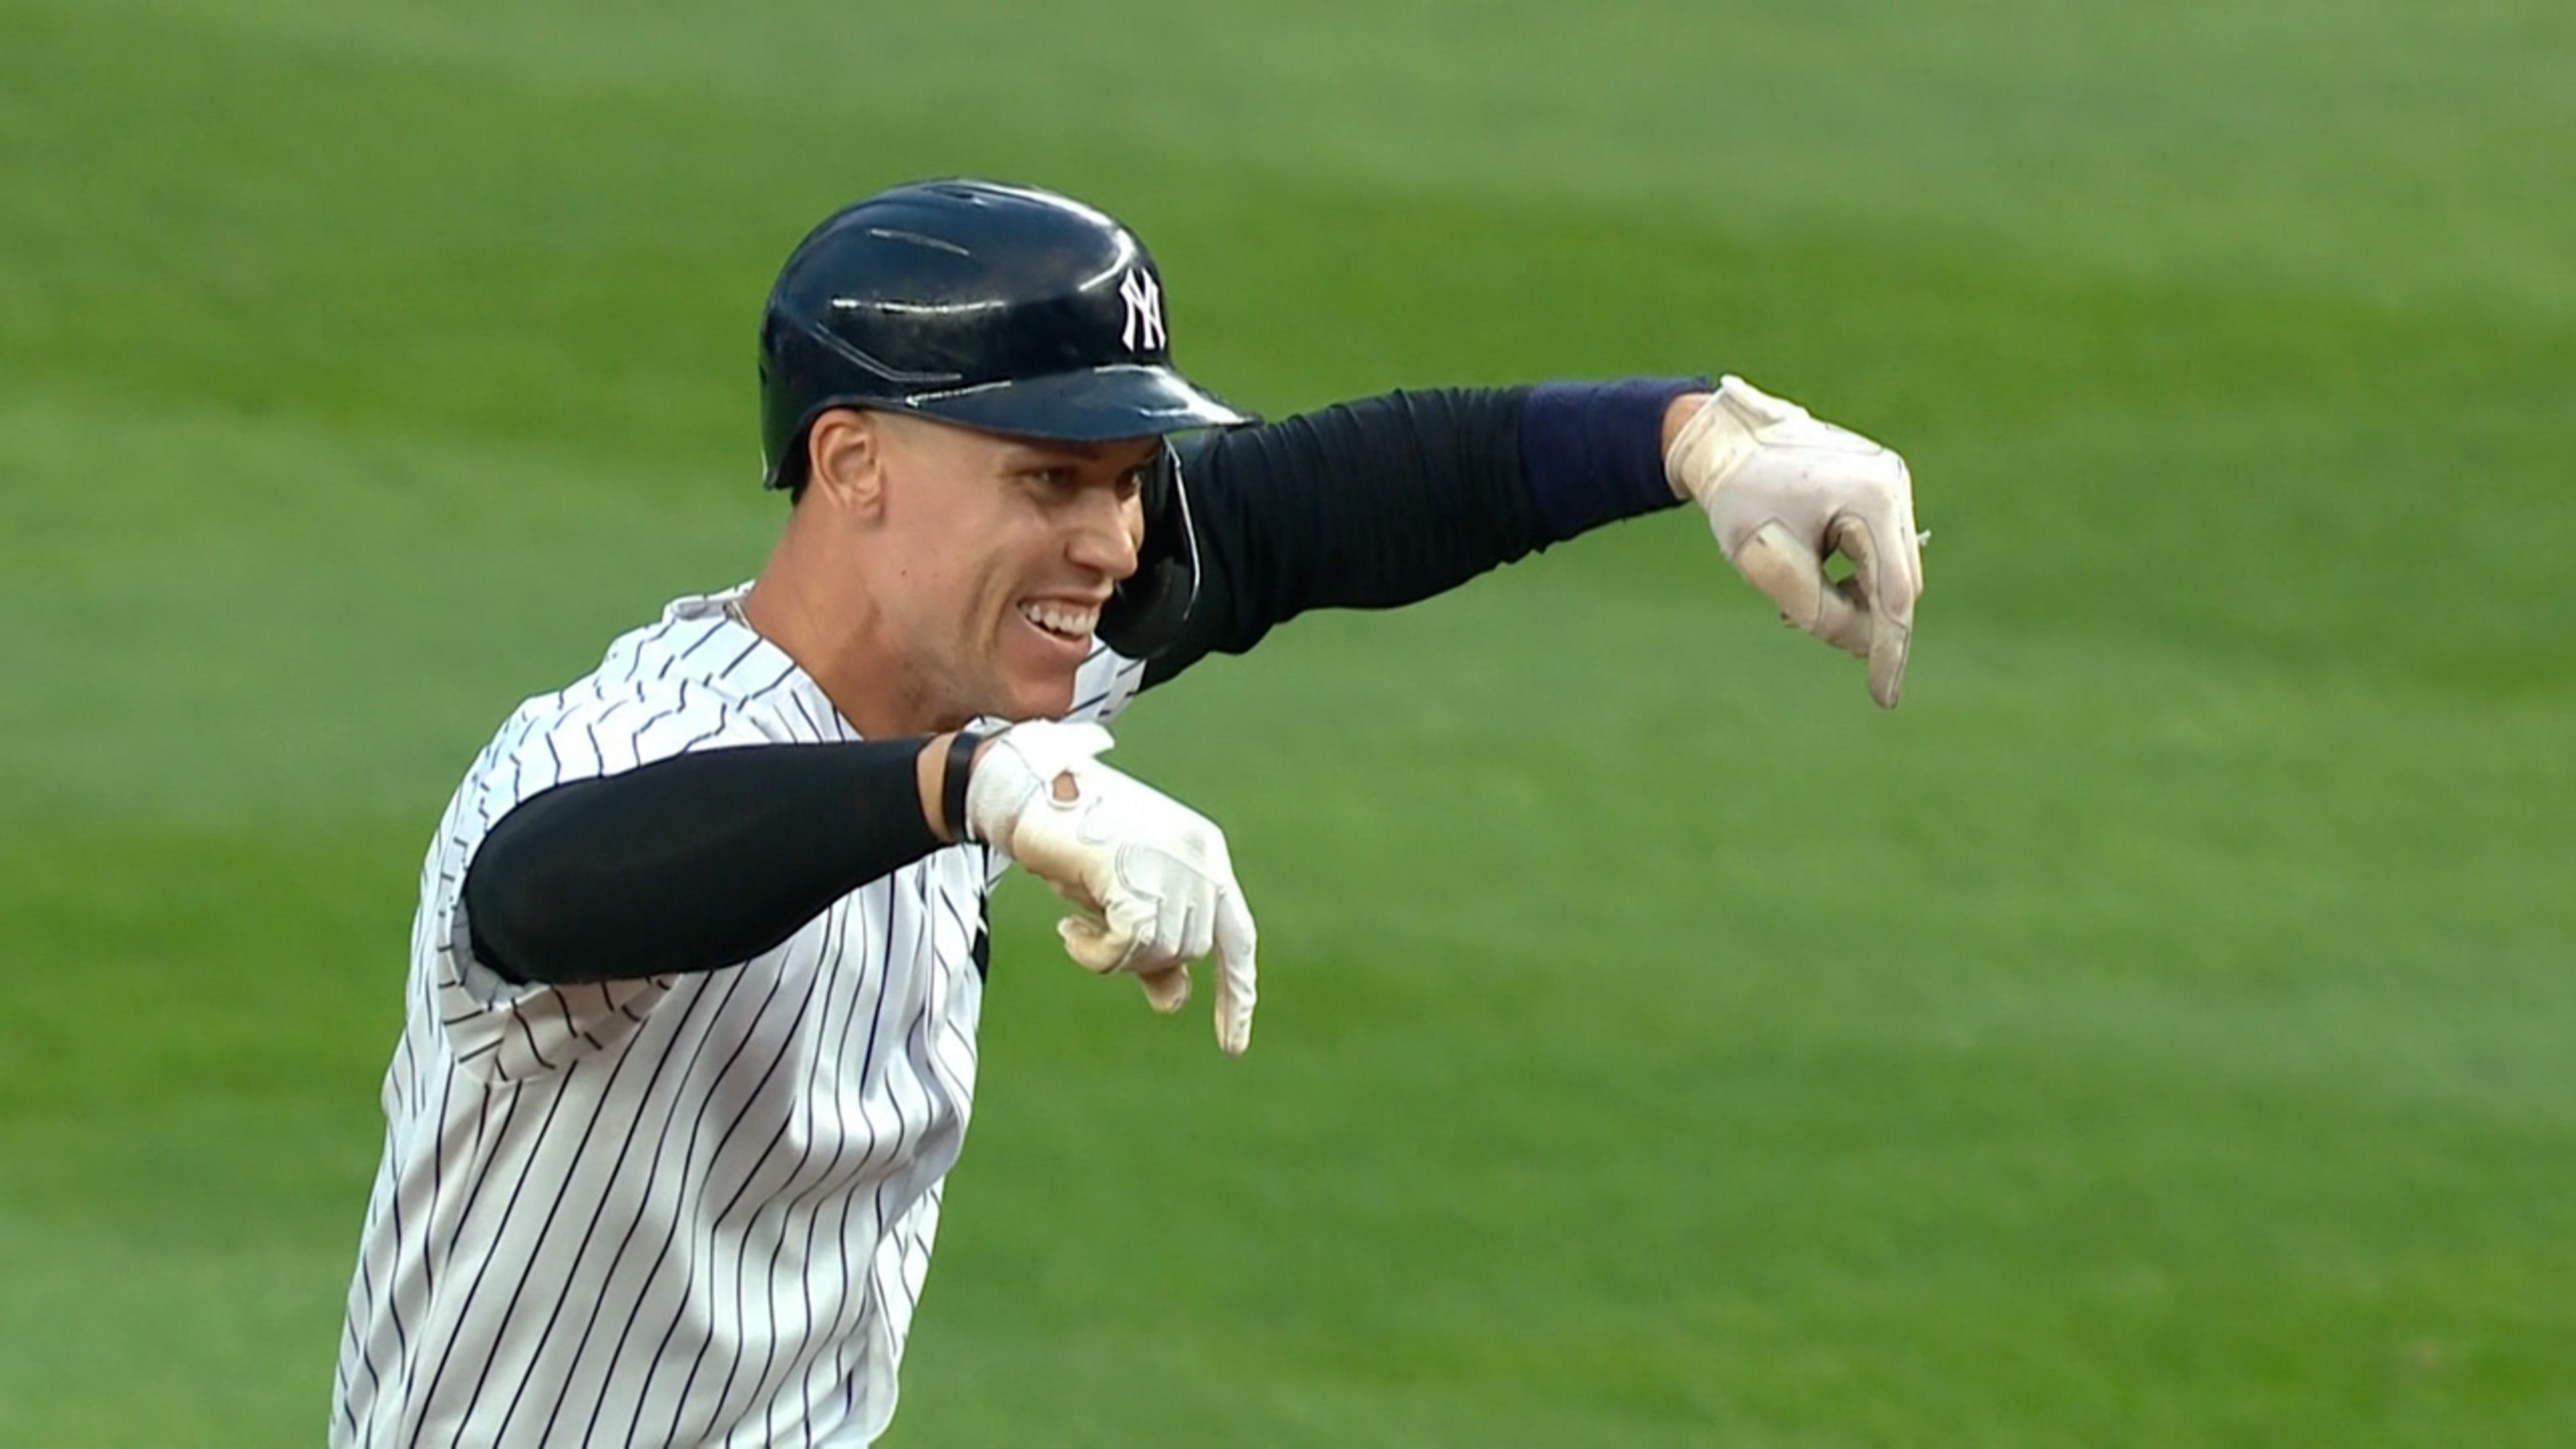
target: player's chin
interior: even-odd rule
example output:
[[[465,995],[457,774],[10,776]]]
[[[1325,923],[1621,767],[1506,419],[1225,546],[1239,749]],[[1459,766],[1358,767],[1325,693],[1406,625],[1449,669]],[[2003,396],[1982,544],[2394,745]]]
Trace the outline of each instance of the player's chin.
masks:
[[[1012,680],[1003,691],[1004,697],[999,706],[989,712],[998,717],[1012,721],[1059,720],[1071,713],[1075,692],[1073,680],[1068,676],[1059,682]]]
[[[993,712],[1013,720],[1057,719],[1069,714],[1075,701],[1078,670],[1088,652],[1087,640],[1079,651],[1051,642],[1049,647],[1005,649],[999,683],[1003,706]]]

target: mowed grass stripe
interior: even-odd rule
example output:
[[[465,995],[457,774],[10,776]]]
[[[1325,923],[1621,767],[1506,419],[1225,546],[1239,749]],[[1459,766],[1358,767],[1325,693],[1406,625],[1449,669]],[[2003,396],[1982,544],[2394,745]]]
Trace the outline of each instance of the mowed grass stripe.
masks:
[[[0,602],[46,625],[0,634],[0,666],[23,685],[0,699],[0,818],[288,822],[407,821],[418,849],[462,770],[519,699],[554,688],[592,667],[612,635],[650,620],[672,594],[731,583],[754,572],[777,519],[748,470],[707,482],[698,496],[649,501],[659,473],[635,461],[425,434],[354,434],[296,419],[160,406],[145,417],[110,400],[22,396],[0,404],[0,464],[15,480],[0,509],[18,563],[0,583]]]
[[[1931,1061],[1897,1050],[1814,1053],[1793,1067],[1716,1038],[1687,1071],[1581,1069],[1543,1030],[1562,1010],[1529,1017],[1520,1061],[1452,1061],[1437,1013],[1382,1034],[1381,1061],[1409,1054],[1413,1072],[1338,1061],[1339,1098],[1300,1080],[1265,1084],[1307,1110],[1302,1129],[1195,1122],[1152,1088],[1044,1109],[1056,1132],[1033,1144],[993,1118],[952,1210],[1043,1192],[1052,1210],[960,1240],[932,1318],[958,1327],[919,1350],[933,1375],[983,1372],[986,1337],[1012,1352],[1032,1319],[1131,1340],[1206,1345],[1183,1378],[1251,1373],[1402,1388],[1482,1382],[1603,1407],[1639,1392],[1673,1406],[1760,1402],[1781,1429],[1832,1423],[1868,1442],[1975,1423],[1977,1442],[2195,1443],[2230,1416],[2285,1438],[2369,1437],[2384,1429],[2368,1391],[2384,1380],[2510,1441],[2539,1443],[2564,1403],[2549,1345],[2564,1338],[2562,1214],[2543,1210],[2557,1169],[2525,1153],[2520,1171],[2483,1170],[2503,1141],[2470,1134],[2439,1150],[2413,1125],[2329,1106],[2330,1125],[2278,1098],[2127,1074],[2102,1061],[2038,1069],[2009,1050]],[[1102,1113],[1161,1146],[1158,1170],[1099,1157]],[[1135,1223],[1139,1191],[1172,1179],[1203,1183],[1209,1160],[1230,1165],[1145,1228]],[[1292,1206],[1294,1226],[1246,1256],[1243,1230]],[[1515,1140],[1458,1139],[1514,1111],[1525,1113]],[[961,1423],[1002,1412],[960,1382]],[[1120,1410],[1163,1430],[1182,1417],[1148,1405]],[[1675,1418],[1713,1433],[1726,1420],[1702,1411]],[[1015,1111],[997,1083],[992,1112]]]
[[[119,389],[210,391],[255,406],[331,411],[359,405],[467,426],[624,439],[640,450],[738,458],[749,325],[774,260],[820,209],[862,187],[939,169],[1032,166],[1115,201],[1166,248],[1184,340],[1201,367],[1247,391],[1315,397],[1434,367],[1505,377],[1558,368],[1735,365],[1799,383],[1876,370],[1944,403],[1985,376],[1996,344],[2051,368],[2024,387],[1984,388],[1971,415],[2021,427],[2096,370],[2123,390],[2297,393],[2320,362],[2389,391],[2418,376],[2426,340],[2446,356],[2491,358],[2479,376],[2435,372],[2443,398],[2508,377],[2563,375],[2494,351],[2496,325],[2569,348],[2569,317],[2525,295],[2473,312],[2419,298],[2407,336],[2320,324],[2221,262],[2137,290],[2117,347],[2095,347],[2086,290],[2127,274],[2104,251],[2136,230],[2138,206],[2098,207],[2005,237],[1960,237],[1801,215],[1767,186],[1704,155],[1679,173],[1744,204],[1710,215],[1677,184],[1667,208],[1605,207],[1507,190],[1460,198],[1314,168],[1281,177],[1204,164],[1091,174],[1126,148],[965,111],[940,132],[899,107],[816,120],[672,88],[612,96],[532,84],[448,60],[308,54],[272,38],[59,21],[39,9],[20,62],[45,105],[15,113],[40,164],[19,173],[37,275],[5,323],[54,374],[92,364]],[[2500,273],[2416,237],[2351,286],[2316,291],[2322,305],[2402,314],[2406,275],[2478,281]],[[2503,230],[2566,227],[2570,209],[2500,186],[2475,215]],[[1348,215],[1347,198],[1419,197],[1414,225]],[[1473,134],[1405,133],[1426,168],[1454,159]],[[2293,355],[2209,363],[2206,340],[2250,337]],[[2455,146],[2453,161],[2512,166],[2526,146]],[[2347,169],[2377,158],[2328,131],[2313,139]],[[1936,317],[1950,351],[1903,345]],[[2354,219],[2321,205],[2310,225],[2344,236]],[[2481,81],[2481,106],[2534,94]],[[1327,304],[1273,305],[1287,287]],[[86,176],[79,186],[43,186],[58,171]]]
[[[85,31],[174,36],[322,71],[404,71],[503,92],[690,116],[702,136],[748,116],[805,145],[771,163],[779,176],[811,175],[818,160],[882,164],[872,139],[963,162],[999,155],[1076,171],[1084,186],[1172,170],[1301,183],[1319,178],[1409,193],[1672,211],[1769,233],[1857,229],[1997,250],[2037,261],[2077,254],[2129,277],[2219,276],[2286,288],[2576,320],[2575,221],[2550,164],[2572,108],[2561,79],[2576,50],[2576,27],[2544,0],[2494,0],[2470,6],[2183,3],[2144,13],[1971,0],[1928,13],[1884,2],[1809,14],[1625,0],[1574,13],[1532,1],[1380,7],[1365,22],[1322,0],[1220,14],[1172,0],[1132,0],[1112,10],[1037,10],[1002,0],[863,14],[809,0],[749,12],[711,3],[321,7],[302,1],[117,0],[113,5],[16,2],[33,26],[76,12]],[[1117,77],[1076,102],[1065,76]]]

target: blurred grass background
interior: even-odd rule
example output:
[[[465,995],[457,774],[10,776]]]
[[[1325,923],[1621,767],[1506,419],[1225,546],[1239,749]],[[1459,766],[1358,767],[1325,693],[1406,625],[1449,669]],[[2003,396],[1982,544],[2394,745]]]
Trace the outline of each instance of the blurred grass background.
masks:
[[[979,1113],[908,1368],[896,1444],[2563,1445],[2576,1441],[2576,849],[2576,493],[2576,11],[2537,0],[1826,3],[943,4],[593,0],[0,0],[0,615],[0,1444],[251,1445],[319,1440],[422,843],[453,780],[514,701],[574,675],[665,598],[750,574],[780,514],[755,488],[751,326],[777,260],[824,210],[893,181],[964,171],[1070,189],[1133,221],[1164,261],[1184,365],[1269,413],[1394,385],[1732,369],[1907,451],[1937,544],[1906,707],[1878,716],[1854,667],[1776,629],[1683,515],[1622,526],[1403,615],[1309,619],[1129,715],[1118,760],[1224,820],[1265,926],[1263,1041],[1241,1064],[1056,961],[1038,891],[1004,900]]]

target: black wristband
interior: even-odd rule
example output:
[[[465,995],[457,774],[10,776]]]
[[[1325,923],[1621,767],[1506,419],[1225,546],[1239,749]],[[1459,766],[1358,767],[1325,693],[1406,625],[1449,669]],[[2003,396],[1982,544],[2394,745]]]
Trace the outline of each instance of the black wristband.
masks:
[[[969,730],[961,730],[954,735],[946,756],[942,794],[945,833],[955,842],[964,843],[970,839],[966,818],[969,776],[975,752],[988,736]]]

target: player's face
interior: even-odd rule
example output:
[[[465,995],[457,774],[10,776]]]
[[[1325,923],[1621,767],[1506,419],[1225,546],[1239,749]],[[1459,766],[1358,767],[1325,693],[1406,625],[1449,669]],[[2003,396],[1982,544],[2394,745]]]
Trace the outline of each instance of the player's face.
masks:
[[[952,727],[980,714],[1017,719],[1061,716],[1073,704],[1075,672],[1091,651],[1098,617],[1116,585],[1134,573],[1143,532],[1142,480],[1161,449],[1155,437],[1094,444],[1001,437],[904,418],[894,419],[883,458],[885,523],[896,575],[880,593],[917,695],[938,727]]]

